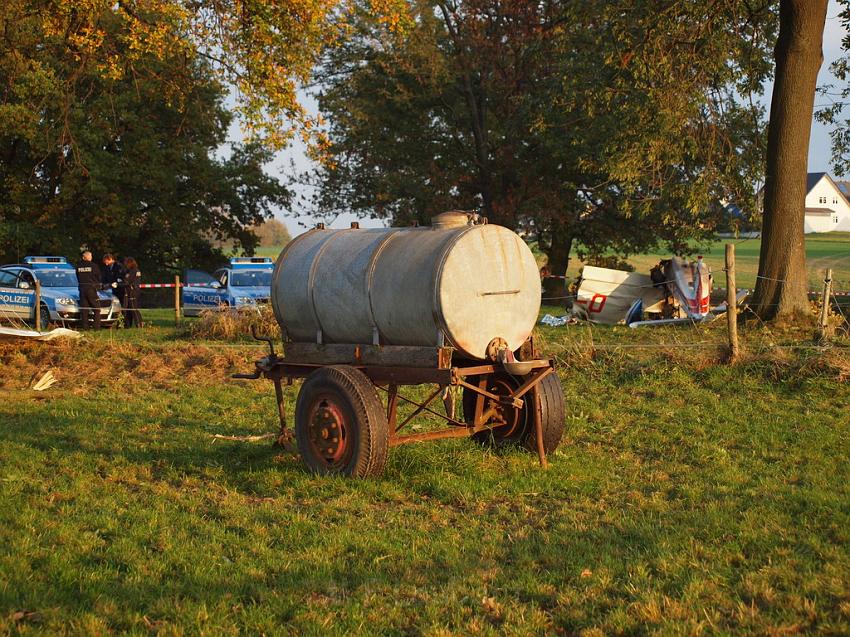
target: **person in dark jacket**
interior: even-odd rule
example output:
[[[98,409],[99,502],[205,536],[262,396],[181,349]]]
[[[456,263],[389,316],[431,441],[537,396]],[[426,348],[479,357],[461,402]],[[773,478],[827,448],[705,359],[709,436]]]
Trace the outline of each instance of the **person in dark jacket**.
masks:
[[[139,271],[137,261],[132,257],[126,257],[124,261],[124,272],[125,294],[123,303],[124,309],[124,324],[125,328],[135,327],[142,327],[141,315],[139,309],[141,274]]]
[[[116,261],[114,255],[110,253],[106,253],[103,257],[102,281],[104,288],[109,290],[123,305],[125,293],[124,272],[124,268],[120,263]]]
[[[93,323],[95,329],[99,329],[101,316],[98,292],[102,285],[102,275],[99,267],[92,259],[92,253],[85,250],[82,254],[82,261],[76,268],[78,282],[80,317],[80,329],[84,330],[89,328],[89,314],[93,311]]]

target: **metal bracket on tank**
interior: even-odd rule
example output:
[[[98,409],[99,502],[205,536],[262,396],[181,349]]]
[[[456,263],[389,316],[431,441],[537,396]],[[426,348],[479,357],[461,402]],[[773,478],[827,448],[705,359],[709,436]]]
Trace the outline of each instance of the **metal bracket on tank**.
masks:
[[[316,330],[316,343],[320,345],[323,344],[323,333],[321,329]]]
[[[380,345],[380,334],[378,329],[377,326],[373,326],[372,335],[372,344],[376,346]]]
[[[442,330],[438,329],[437,332],[437,346],[440,347],[444,347],[445,345],[445,336]]]

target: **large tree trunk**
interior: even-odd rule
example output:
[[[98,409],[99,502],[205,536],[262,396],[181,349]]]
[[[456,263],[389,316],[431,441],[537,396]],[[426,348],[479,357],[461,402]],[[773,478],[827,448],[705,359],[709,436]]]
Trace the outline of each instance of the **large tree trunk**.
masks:
[[[571,233],[562,226],[552,230],[552,240],[547,255],[547,269],[551,278],[542,279],[543,293],[543,303],[560,306],[566,304],[567,284],[565,277],[573,240]]]
[[[492,181],[489,146],[487,139],[488,133],[485,118],[484,101],[481,94],[475,88],[473,80],[473,70],[467,58],[467,50],[462,41],[454,6],[450,7],[444,2],[439,2],[438,6],[442,14],[444,23],[454,45],[454,55],[458,62],[463,83],[463,93],[469,113],[469,121],[474,147],[474,157],[478,175],[478,188],[482,197],[482,208],[485,216],[496,223],[505,223],[505,220],[496,217],[493,204]]]
[[[804,217],[808,152],[817,75],[823,60],[822,41],[828,0],[781,0],[779,37],[775,49],[776,71],[770,112],[761,250],[757,283],[752,308],[762,318],[792,317],[808,312],[804,233]]]

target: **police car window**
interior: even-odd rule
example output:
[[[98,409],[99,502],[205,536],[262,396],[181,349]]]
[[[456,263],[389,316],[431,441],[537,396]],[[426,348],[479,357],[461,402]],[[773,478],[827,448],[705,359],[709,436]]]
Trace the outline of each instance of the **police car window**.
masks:
[[[42,287],[78,287],[78,282],[75,271],[68,269],[40,269],[36,271],[35,275],[41,283]]]
[[[195,270],[187,270],[185,274],[186,278],[186,284],[191,286],[206,287],[212,287],[210,284],[214,282],[218,283],[218,280],[206,272]]]
[[[35,281],[33,275],[29,272],[25,270],[20,272],[20,280],[26,283],[31,286],[34,285]]]
[[[271,286],[272,270],[247,270],[245,271],[234,271],[231,275],[231,287],[267,287]]]
[[[17,277],[15,273],[7,271],[0,271],[0,286],[7,287],[15,287]]]

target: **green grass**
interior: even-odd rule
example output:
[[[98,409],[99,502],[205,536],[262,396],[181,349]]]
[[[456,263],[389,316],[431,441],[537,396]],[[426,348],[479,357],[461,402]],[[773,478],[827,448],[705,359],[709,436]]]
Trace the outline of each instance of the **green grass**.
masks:
[[[279,254],[283,248],[283,246],[276,246],[272,247],[258,247],[255,251],[256,256],[270,257],[276,259]]]
[[[803,331],[781,333],[746,324],[742,335],[748,354],[734,368],[716,362],[723,326],[643,331],[583,326],[541,330],[537,337],[561,360],[560,375],[569,408],[565,439],[545,472],[527,452],[489,452],[464,439],[394,448],[384,477],[363,482],[306,475],[296,458],[268,444],[214,440],[212,434],[254,434],[275,430],[274,401],[270,383],[229,380],[229,373],[246,370],[264,348],[247,343],[192,342],[169,325],[169,314],[145,313],[152,326],[144,330],[98,334],[77,345],[0,346],[0,634],[359,634],[788,634],[799,632],[850,634],[850,384],[850,352],[842,340],[829,351],[814,349]],[[24,390],[30,373],[54,365],[60,383],[43,393]],[[769,349],[795,343],[805,349]]]

